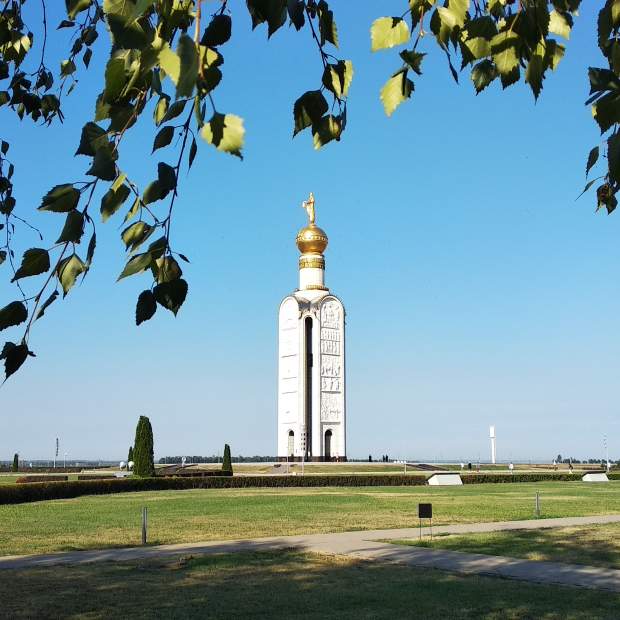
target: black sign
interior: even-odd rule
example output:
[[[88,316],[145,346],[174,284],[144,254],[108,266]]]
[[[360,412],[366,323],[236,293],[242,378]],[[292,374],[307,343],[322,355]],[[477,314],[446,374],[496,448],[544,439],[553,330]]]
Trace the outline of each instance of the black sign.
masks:
[[[418,508],[418,516],[420,519],[425,518],[432,519],[432,503],[419,503]]]

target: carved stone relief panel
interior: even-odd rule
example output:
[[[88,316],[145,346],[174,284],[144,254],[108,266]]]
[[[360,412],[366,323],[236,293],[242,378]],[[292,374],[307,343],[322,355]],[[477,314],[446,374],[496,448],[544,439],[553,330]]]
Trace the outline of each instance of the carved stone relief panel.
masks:
[[[320,343],[321,359],[320,363],[321,385],[321,422],[341,422],[344,414],[344,375],[343,322],[344,316],[341,304],[336,299],[327,299],[321,304],[320,315],[321,326],[320,335]]]
[[[340,394],[326,393],[322,393],[321,398],[321,422],[335,422],[340,421],[342,411],[340,402],[341,398]]]
[[[334,300],[328,300],[322,304],[321,311],[321,324],[323,327],[339,329],[340,328],[342,308],[338,302]]]

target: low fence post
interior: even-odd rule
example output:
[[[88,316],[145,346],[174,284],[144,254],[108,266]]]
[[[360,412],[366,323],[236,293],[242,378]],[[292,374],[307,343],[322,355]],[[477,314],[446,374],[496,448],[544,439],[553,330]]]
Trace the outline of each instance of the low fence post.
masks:
[[[147,543],[147,520],[148,516],[147,509],[146,507],[143,507],[142,512],[142,545],[146,545]]]

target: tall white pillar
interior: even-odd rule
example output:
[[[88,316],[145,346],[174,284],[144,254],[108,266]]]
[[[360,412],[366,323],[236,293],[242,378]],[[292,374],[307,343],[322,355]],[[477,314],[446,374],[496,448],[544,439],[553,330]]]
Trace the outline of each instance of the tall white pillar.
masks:
[[[345,312],[341,301],[331,293],[325,283],[325,263],[324,252],[328,244],[327,234],[314,223],[313,201],[312,212],[308,211],[310,222],[297,233],[296,242],[299,252],[299,288],[281,302],[279,315],[278,392],[278,456],[282,461],[287,457],[291,440],[295,443],[294,457],[300,459],[303,454],[302,436],[306,436],[307,459],[318,460],[346,459],[345,341]]]

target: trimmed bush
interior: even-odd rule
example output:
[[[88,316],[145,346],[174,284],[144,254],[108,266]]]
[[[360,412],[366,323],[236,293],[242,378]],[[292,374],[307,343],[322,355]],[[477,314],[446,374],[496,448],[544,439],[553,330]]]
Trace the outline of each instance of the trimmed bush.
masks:
[[[0,485],[0,504],[12,504],[47,500],[72,498],[87,495],[120,493],[124,492],[166,490],[274,487],[344,487],[381,486],[423,486],[426,482],[426,477],[409,475],[379,476],[349,475],[322,476],[318,475],[292,476],[242,476],[235,477],[227,476],[129,478],[89,481],[84,480],[65,482],[44,482],[20,486],[16,485]]]
[[[40,483],[53,482],[68,481],[68,476],[64,475],[30,476],[22,476],[16,479],[16,484],[31,483]]]
[[[208,474],[203,476],[186,476],[140,478],[134,477],[121,479],[113,478],[97,480],[84,480],[65,482],[37,482],[24,485],[0,485],[0,504],[10,504],[77,497],[87,495],[143,491],[194,489],[316,487],[410,486],[424,486],[428,478],[423,475],[315,475],[293,476],[212,476]],[[559,481],[581,482],[580,474],[554,474],[471,474],[462,476],[464,484],[487,483],[505,483]],[[612,474],[609,478],[620,479],[620,474]]]
[[[582,476],[578,474],[562,473],[517,473],[513,474],[507,473],[500,473],[496,474],[486,473],[473,473],[471,474],[462,474],[461,477],[464,484],[499,483],[535,482],[554,481],[580,481]]]
[[[191,477],[202,477],[225,476],[233,476],[233,471],[215,470],[197,470],[193,469],[187,470],[180,469],[171,473],[156,473],[157,476],[172,478],[173,477],[182,477],[186,478]]]
[[[81,467],[40,467],[42,466],[25,467],[23,461],[18,471],[24,472],[28,474],[35,473],[79,473],[85,468]],[[12,465],[8,466],[0,467],[0,473],[8,473],[12,472]],[[108,469],[109,466],[89,466],[88,469]]]
[[[231,453],[229,444],[225,444],[223,459],[222,468],[222,472],[229,472],[232,474],[233,471],[231,457]]]
[[[18,472],[19,468],[19,456],[16,452],[14,455],[12,466],[12,471],[14,472]]]
[[[134,460],[133,455],[133,446],[130,446],[128,452],[127,463],[128,463]]]
[[[136,429],[133,456],[134,463],[133,472],[135,476],[142,477],[151,477],[155,475],[153,445],[153,434],[151,424],[149,418],[145,416],[140,416]]]

